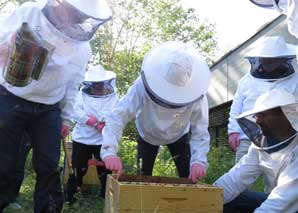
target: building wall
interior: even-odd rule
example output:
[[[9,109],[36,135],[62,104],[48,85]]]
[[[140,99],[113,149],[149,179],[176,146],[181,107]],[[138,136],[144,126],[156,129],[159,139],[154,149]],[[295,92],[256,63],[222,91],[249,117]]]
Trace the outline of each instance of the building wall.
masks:
[[[251,50],[251,45],[260,38],[266,36],[282,36],[289,43],[297,44],[298,40],[287,32],[286,16],[282,15],[266,25],[259,31],[245,42],[229,52],[216,62],[211,68],[212,75],[207,95],[209,104],[209,129],[211,136],[211,140],[217,143],[225,143],[227,140],[227,127],[230,107],[239,81],[250,68],[249,62],[245,59],[245,55]]]
[[[245,56],[251,49],[252,44],[260,38],[266,36],[282,36],[286,41],[290,43],[297,44],[298,40],[294,37],[288,33],[286,21],[286,17],[283,15],[281,15],[272,22],[268,24],[246,41],[234,49],[229,52],[216,62],[211,68],[212,74],[209,87],[207,94],[210,108],[224,103],[233,99],[239,81],[242,77],[249,69],[250,66],[248,61],[245,58]]]

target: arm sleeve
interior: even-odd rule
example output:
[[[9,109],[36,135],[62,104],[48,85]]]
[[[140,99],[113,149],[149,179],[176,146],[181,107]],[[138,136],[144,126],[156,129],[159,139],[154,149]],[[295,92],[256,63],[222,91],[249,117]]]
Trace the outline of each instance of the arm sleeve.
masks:
[[[70,69],[73,73],[72,77],[68,82],[66,86],[66,88],[65,95],[63,99],[60,103],[60,105],[62,112],[61,116],[62,118],[63,124],[70,126],[73,124],[73,120],[74,108],[77,95],[78,95],[79,89],[80,84],[82,83],[84,79],[84,75],[89,58],[90,60],[91,54],[91,50],[89,44],[88,45],[84,47],[85,48],[80,50],[81,54],[74,58],[73,62],[69,64],[64,68],[66,69]]]
[[[117,155],[118,149],[118,143],[122,136],[123,130],[128,122],[135,118],[136,115],[141,103],[141,94],[139,90],[142,82],[138,79],[129,89],[127,93],[115,106],[111,112],[107,115],[106,120],[106,124],[103,130],[103,143],[101,151],[101,158],[103,159],[111,155]]]
[[[298,159],[297,154],[292,156],[292,160],[288,165],[287,163],[287,168],[282,171],[279,176],[278,180],[277,185],[271,192],[266,200],[262,204],[259,208],[255,210],[256,213],[265,212],[270,212],[274,213],[283,212],[297,212],[298,206]]]
[[[208,114],[208,104],[206,96],[204,96],[202,100],[199,103],[199,104],[192,114],[191,119],[191,137],[190,141],[191,155],[190,166],[195,163],[200,163],[206,166],[207,169],[208,164],[207,159],[207,155],[209,151],[210,140],[210,136],[208,130],[209,117]]]
[[[79,123],[86,124],[87,121],[89,117],[86,113],[84,109],[84,104],[83,104],[84,102],[83,101],[82,92],[80,91],[77,96],[76,101],[74,107],[73,119],[77,122]]]
[[[250,147],[248,153],[243,157],[241,159],[230,171],[219,178],[213,185],[219,187],[224,188],[224,203],[228,203],[237,197],[241,193],[253,185],[257,178],[261,173],[259,166],[258,151],[251,146]]]
[[[228,130],[228,134],[230,134],[234,132],[241,132],[241,130],[236,120],[236,117],[242,113],[244,97],[243,96],[243,86],[240,81],[236,91],[230,111],[229,116]]]

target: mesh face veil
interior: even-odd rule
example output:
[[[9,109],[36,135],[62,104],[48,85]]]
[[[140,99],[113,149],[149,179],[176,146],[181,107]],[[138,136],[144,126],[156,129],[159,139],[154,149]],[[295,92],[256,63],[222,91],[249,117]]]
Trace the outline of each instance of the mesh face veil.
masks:
[[[108,80],[97,82],[84,81],[82,91],[86,94],[92,97],[96,97],[97,98],[102,97],[106,97],[112,94],[114,94],[115,90],[113,85],[115,85],[115,79],[111,79],[109,80]]]
[[[250,72],[254,77],[262,79],[274,80],[286,77],[291,75],[296,72],[295,71],[293,66],[292,63],[296,56],[285,56],[281,57],[273,57],[269,58],[261,57],[247,57],[250,63],[251,67]]]
[[[65,0],[49,0],[42,10],[43,13],[50,23],[59,31],[69,38],[78,41],[88,41],[92,38],[99,26],[108,21],[111,17],[106,18],[108,19],[100,19],[92,17],[82,12],[78,9],[69,3]]]

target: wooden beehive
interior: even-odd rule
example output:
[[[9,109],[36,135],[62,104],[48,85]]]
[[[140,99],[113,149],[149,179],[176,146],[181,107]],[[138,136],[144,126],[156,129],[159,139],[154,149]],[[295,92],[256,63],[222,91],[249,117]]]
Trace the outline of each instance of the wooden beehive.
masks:
[[[105,204],[105,213],[174,213],[172,212],[181,213],[195,213],[193,212],[217,213],[223,211],[223,189],[204,184],[192,184],[188,179],[157,177],[126,175],[122,175],[118,181],[113,175],[109,175],[107,182]]]
[[[99,184],[99,180],[97,172],[96,166],[90,165],[92,166],[89,166],[86,174],[83,178],[83,184],[86,185],[97,185]],[[64,173],[63,182],[65,184],[67,183],[69,174],[69,170],[67,166],[65,165],[64,169]],[[68,150],[71,156],[72,150],[72,142],[67,142],[66,145]]]

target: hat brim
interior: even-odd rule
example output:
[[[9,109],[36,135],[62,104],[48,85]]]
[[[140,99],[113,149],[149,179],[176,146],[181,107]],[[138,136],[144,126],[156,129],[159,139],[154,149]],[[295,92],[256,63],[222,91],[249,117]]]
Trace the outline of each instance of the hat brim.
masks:
[[[236,119],[238,119],[254,115],[255,114],[268,110],[273,109],[279,107],[290,106],[294,106],[298,107],[298,103],[294,103],[288,104],[287,103],[283,105],[269,106],[271,107],[266,106],[255,108],[252,109],[247,111],[240,114]]]
[[[104,0],[98,0],[91,3],[92,2],[87,2],[80,0],[66,0],[66,1],[74,6],[81,11],[87,15],[99,20],[103,20],[102,21],[111,19],[112,15],[111,9],[109,7],[106,1]]]
[[[185,48],[185,44],[178,42],[167,42],[157,47],[152,49],[145,57],[142,66],[142,70],[146,79],[146,84],[150,87],[151,91],[160,98],[170,103],[183,105],[195,101],[207,92],[210,75],[210,71],[208,65],[204,61],[199,55],[195,53],[191,54],[193,58],[193,65],[194,67],[192,75],[190,79],[185,86],[177,86],[168,82],[162,75],[162,70],[167,68],[164,63],[167,59],[169,54],[181,48]]]
[[[96,72],[92,72],[95,74],[91,76],[86,73],[85,78],[84,82],[85,81],[92,82],[97,82],[109,80],[116,78],[116,74],[114,72],[110,71],[100,71]],[[86,72],[90,72],[92,71],[88,71]]]
[[[262,54],[258,52],[258,50],[255,51],[255,50],[250,51],[247,55],[246,53],[246,58],[249,57],[261,57],[266,58],[281,57],[292,56],[296,56],[296,46],[292,44],[286,44],[287,48],[287,50],[278,54]]]

